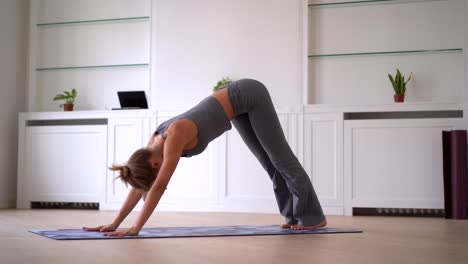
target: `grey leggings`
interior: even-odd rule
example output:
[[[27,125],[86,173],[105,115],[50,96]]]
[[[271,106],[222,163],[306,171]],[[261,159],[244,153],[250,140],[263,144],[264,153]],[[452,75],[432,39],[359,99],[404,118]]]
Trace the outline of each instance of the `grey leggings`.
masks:
[[[325,217],[318,199],[308,176],[304,169],[292,151],[285,137],[268,91],[266,87],[260,82],[252,79],[242,79],[221,88],[228,87],[228,93],[234,112],[233,124],[246,144],[267,172],[273,183],[274,192],[280,213],[285,217],[287,224],[299,224],[305,226],[311,226],[319,224]]]

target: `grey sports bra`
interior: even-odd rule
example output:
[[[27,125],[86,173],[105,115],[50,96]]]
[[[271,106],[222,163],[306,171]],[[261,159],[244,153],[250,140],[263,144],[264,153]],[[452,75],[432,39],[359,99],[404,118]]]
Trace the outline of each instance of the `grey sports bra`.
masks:
[[[194,148],[187,150],[183,150],[181,157],[190,157],[199,154],[205,150],[209,142],[210,142],[228,130],[229,130],[233,127],[227,117],[221,104],[214,96],[208,96],[196,105],[185,112],[169,119],[163,122],[159,125],[153,135],[160,134],[165,140],[166,138],[165,133],[170,124],[174,121],[180,119],[190,119],[196,124],[198,132],[197,136],[198,140],[197,144]]]

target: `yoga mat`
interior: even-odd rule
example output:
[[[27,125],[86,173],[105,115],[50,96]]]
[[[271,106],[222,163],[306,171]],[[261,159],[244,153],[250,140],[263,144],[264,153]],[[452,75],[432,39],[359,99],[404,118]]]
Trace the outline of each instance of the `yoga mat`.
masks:
[[[310,234],[324,234],[347,233],[361,233],[362,231],[355,230],[324,227],[313,230],[300,230],[282,229],[277,225],[243,225],[239,226],[209,226],[187,227],[170,227],[144,228],[140,231],[138,236],[125,236],[121,237],[111,236],[104,236],[102,232],[95,232],[85,231],[81,229],[68,229],[46,230],[29,230],[33,233],[57,240],[80,240],[103,239],[128,239],[151,238],[164,238],[187,237],[207,237],[230,236],[246,236],[269,235],[287,235]],[[120,228],[116,230],[127,229],[125,228]]]

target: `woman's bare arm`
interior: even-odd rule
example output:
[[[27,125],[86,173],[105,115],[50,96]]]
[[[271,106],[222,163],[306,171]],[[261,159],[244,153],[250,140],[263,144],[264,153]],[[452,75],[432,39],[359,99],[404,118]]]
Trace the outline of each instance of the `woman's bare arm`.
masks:
[[[118,227],[128,215],[136,205],[139,201],[144,193],[144,190],[137,189],[133,187],[132,187],[128,194],[126,199],[120,210],[118,214],[115,218],[113,222],[113,224],[117,226]]]
[[[163,155],[164,158],[155,181],[147,193],[144,204],[141,211],[134,224],[129,229],[110,232],[104,235],[114,236],[137,235],[151,215],[159,202],[168,184],[170,179],[176,168],[184,147],[184,127],[178,127],[175,123],[171,125],[172,129],[167,130],[167,136],[164,144]],[[173,132],[177,130],[177,133]]]
[[[176,168],[184,147],[183,138],[182,133],[176,134],[172,131],[180,130],[174,126],[173,130],[168,130],[164,148],[163,160],[157,178],[148,192],[142,209],[134,225],[133,225],[137,230],[141,230],[144,225],[153,212],[160,200]]]
[[[118,228],[122,222],[128,215],[142,197],[144,191],[132,187],[128,194],[128,195],[122,207],[112,223],[111,224],[103,225],[95,227],[84,227],[82,228],[86,231],[96,231],[105,232],[112,231]]]
[[[144,194],[144,190],[142,190],[132,187],[128,194],[126,199],[119,212],[112,223],[112,225],[116,228],[118,227],[133,209],[139,201]],[[148,143],[147,146],[148,147],[153,143],[154,139],[154,133],[150,138]]]
[[[119,212],[119,213],[114,220],[113,223],[119,225],[128,215],[133,209],[142,197],[145,196],[145,192],[146,191],[142,190],[132,187],[129,193],[128,194],[126,199]],[[153,133],[150,138],[148,143],[146,147],[148,147],[152,145],[154,140],[155,135]],[[144,200],[147,198],[143,198]]]

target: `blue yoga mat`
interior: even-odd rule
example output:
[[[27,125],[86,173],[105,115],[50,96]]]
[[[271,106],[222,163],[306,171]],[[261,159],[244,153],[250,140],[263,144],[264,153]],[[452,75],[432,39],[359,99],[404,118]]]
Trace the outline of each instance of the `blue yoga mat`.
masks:
[[[85,231],[81,229],[68,229],[46,230],[29,230],[33,233],[57,240],[79,240],[102,239],[128,239],[151,238],[164,238],[187,237],[206,237],[229,236],[246,236],[269,235],[287,235],[310,234],[325,234],[348,233],[359,233],[363,232],[358,230],[342,229],[325,227],[312,230],[300,230],[282,229],[277,225],[242,225],[240,226],[209,226],[187,227],[170,227],[144,228],[140,231],[138,236],[125,236],[121,237],[113,236],[104,236],[102,232],[95,232]]]

